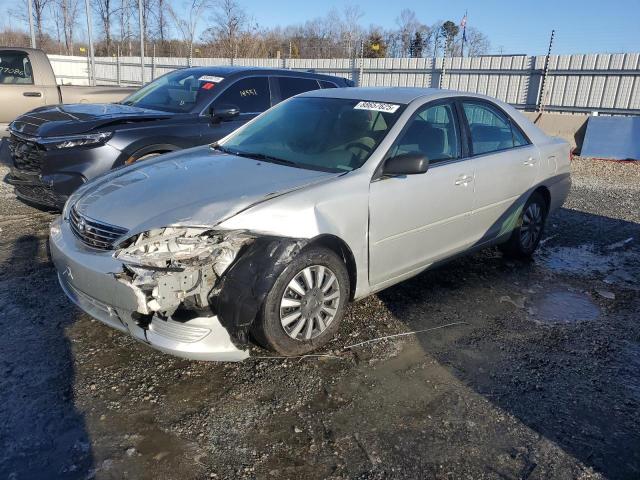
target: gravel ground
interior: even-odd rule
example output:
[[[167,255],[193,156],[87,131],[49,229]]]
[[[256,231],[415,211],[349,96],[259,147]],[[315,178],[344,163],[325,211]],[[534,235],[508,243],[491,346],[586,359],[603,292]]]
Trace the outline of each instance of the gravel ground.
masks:
[[[74,308],[59,289],[47,252],[47,227],[53,216],[17,202],[7,184],[0,186],[0,428],[0,479],[63,479],[336,478],[514,478],[640,479],[640,328],[638,324],[640,257],[640,165],[575,159],[573,165],[574,186],[566,206],[550,219],[544,243],[532,263],[507,262],[494,250],[484,251],[421,275],[351,306],[339,335],[322,357],[282,360],[256,348],[257,357],[238,364],[191,362],[164,355],[94,321]],[[386,335],[447,325],[455,325],[349,349],[345,346]]]

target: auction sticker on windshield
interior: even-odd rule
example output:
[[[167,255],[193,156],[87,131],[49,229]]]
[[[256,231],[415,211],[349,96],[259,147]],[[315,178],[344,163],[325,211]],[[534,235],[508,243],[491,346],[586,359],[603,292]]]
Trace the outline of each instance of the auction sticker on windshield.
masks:
[[[220,83],[223,79],[224,81],[224,77],[215,76],[207,75],[202,75],[198,80],[202,82],[207,82]]]
[[[377,111],[391,113],[395,113],[401,105],[386,103],[374,102],[364,101],[360,101],[353,109],[366,110]]]

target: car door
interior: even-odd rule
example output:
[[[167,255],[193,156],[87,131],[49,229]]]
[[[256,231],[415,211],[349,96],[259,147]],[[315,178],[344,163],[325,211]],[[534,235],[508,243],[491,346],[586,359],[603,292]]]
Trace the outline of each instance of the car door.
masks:
[[[254,76],[243,78],[236,81],[223,90],[212,102],[211,108],[226,106],[232,106],[238,108],[240,112],[238,116],[230,120],[220,122],[213,120],[203,129],[203,143],[210,143],[219,140],[264,111],[271,107],[271,95],[268,78],[264,76]]]
[[[10,122],[21,114],[46,104],[47,100],[47,88],[35,86],[32,67],[27,53],[19,51],[8,50],[2,52],[0,56],[0,95],[3,100],[2,122]],[[49,99],[49,103],[58,103],[57,92],[54,86],[56,99]]]
[[[475,100],[461,100],[462,109],[469,133],[470,147],[475,173],[475,194],[471,222],[474,235],[478,244],[486,243],[511,230],[518,216],[518,209],[526,199],[527,193],[537,179],[540,158],[538,150],[525,136],[514,121],[496,106],[487,101]]]
[[[377,178],[371,182],[370,189],[370,213],[369,236],[370,264],[370,285],[381,287],[407,277],[434,262],[464,249],[469,245],[469,217],[473,202],[473,164],[464,158],[456,106],[451,101],[425,105],[413,115],[387,155],[387,159],[397,155],[416,152],[423,154],[429,159],[429,170],[423,174]]]

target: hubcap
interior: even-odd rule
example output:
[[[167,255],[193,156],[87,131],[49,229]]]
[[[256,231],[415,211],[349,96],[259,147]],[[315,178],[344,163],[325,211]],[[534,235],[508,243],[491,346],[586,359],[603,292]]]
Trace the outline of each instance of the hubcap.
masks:
[[[298,340],[310,340],[321,334],[334,320],[340,300],[340,287],[337,277],[329,268],[319,265],[314,265],[305,268],[296,274],[286,287],[280,302],[280,318],[283,329],[291,338]]]
[[[520,239],[522,247],[528,250],[534,246],[538,240],[541,234],[544,220],[543,215],[543,211],[540,205],[536,203],[531,203],[524,212],[522,222],[520,229]]]

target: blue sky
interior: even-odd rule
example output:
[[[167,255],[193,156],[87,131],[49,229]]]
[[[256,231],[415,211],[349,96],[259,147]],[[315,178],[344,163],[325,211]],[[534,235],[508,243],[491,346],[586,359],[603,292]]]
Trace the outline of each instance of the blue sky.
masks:
[[[458,23],[468,9],[468,25],[476,27],[489,37],[492,47],[491,53],[513,53],[540,54],[546,52],[551,29],[557,29],[553,53],[640,52],[640,0],[466,0],[446,0],[442,1],[426,0],[353,0],[349,3],[359,5],[365,13],[361,23],[366,26],[373,24],[389,28],[394,27],[396,17],[403,8],[413,9],[422,23],[430,25],[436,21],[450,19]],[[336,0],[320,1],[298,0],[239,0],[241,4],[259,25],[270,26],[300,23],[312,18],[325,15],[332,7],[339,9],[347,2]],[[15,18],[3,14],[23,5],[23,0],[0,0],[0,18],[4,18],[4,24],[17,22]],[[79,36],[84,34],[85,24],[81,20],[78,30]],[[186,0],[171,0],[179,4]],[[201,25],[203,30],[207,23],[206,19]]]
[[[450,19],[458,23],[468,9],[468,25],[478,28],[490,38],[494,53],[499,53],[500,47],[504,53],[542,53],[546,51],[551,30],[556,29],[555,53],[606,52],[640,52],[640,0],[468,0],[446,0],[442,1],[426,0],[375,0],[361,1],[353,0],[353,4],[359,5],[365,13],[362,23],[393,27],[400,10],[407,8],[414,10],[421,21],[429,25],[440,19]],[[260,24],[267,25],[305,22],[306,19],[325,14],[332,6],[340,9],[344,1],[273,0],[239,0]]]

